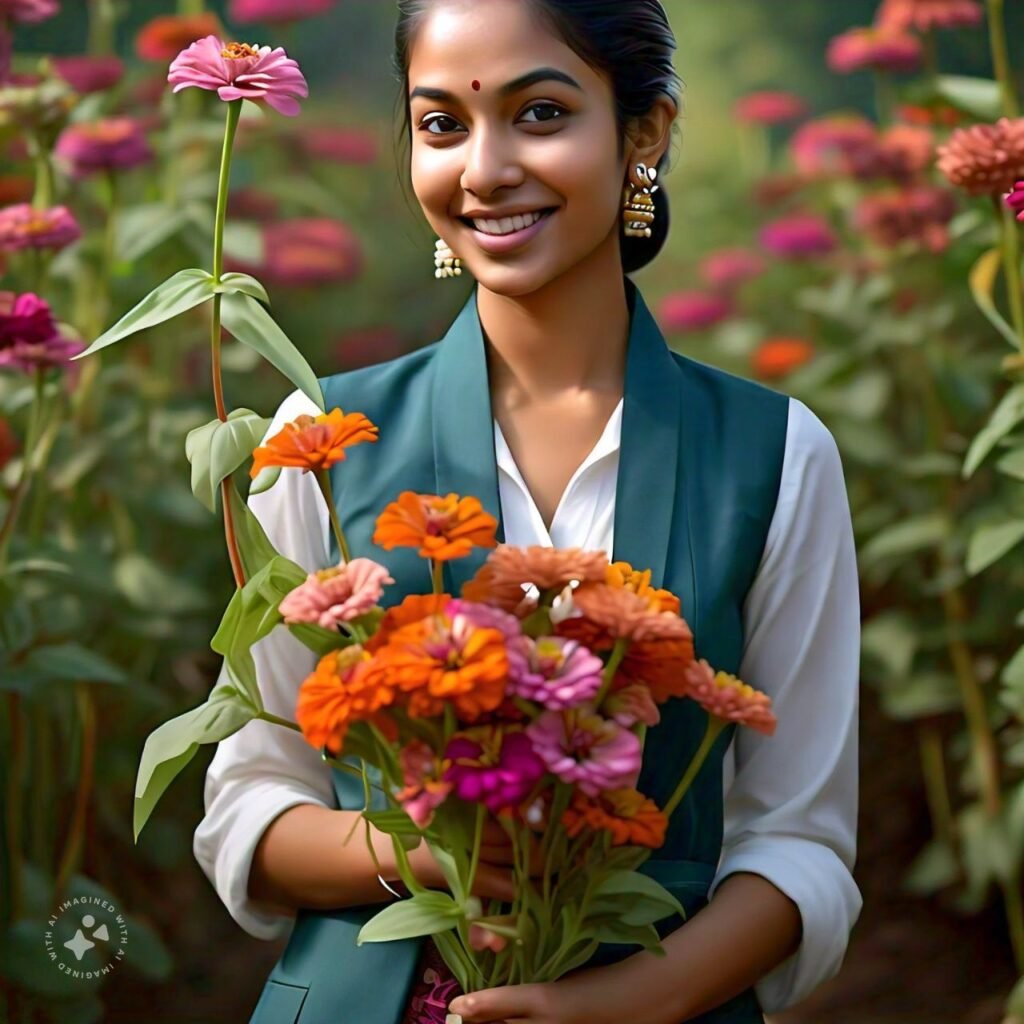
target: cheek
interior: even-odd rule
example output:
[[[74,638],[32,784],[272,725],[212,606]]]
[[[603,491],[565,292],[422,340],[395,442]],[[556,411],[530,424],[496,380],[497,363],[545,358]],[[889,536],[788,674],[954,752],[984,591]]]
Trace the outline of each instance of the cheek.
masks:
[[[410,158],[410,176],[414,192],[421,205],[427,210],[444,212],[448,207],[455,188],[458,183],[460,171],[455,160],[445,151],[423,146],[414,146]]]

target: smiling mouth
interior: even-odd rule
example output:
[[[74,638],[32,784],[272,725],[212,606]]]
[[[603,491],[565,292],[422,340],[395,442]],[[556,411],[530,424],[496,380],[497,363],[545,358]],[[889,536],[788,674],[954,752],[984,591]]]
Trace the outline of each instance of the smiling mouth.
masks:
[[[555,207],[538,209],[530,213],[495,219],[461,217],[457,218],[469,227],[483,234],[499,237],[513,234],[526,229],[545,217],[555,212]]]

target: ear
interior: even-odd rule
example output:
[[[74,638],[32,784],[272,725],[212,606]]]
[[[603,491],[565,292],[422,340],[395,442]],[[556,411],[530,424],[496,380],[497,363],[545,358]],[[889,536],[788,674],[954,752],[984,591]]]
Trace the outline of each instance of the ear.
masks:
[[[632,167],[639,163],[655,166],[667,150],[671,139],[671,129],[678,112],[677,103],[670,97],[663,95],[658,97],[651,109],[645,114],[631,119],[626,128],[627,144],[627,167]]]

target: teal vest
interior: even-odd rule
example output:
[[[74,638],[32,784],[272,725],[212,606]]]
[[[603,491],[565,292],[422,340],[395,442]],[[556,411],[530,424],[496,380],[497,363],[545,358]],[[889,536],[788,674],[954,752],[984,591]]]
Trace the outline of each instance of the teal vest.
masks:
[[[625,278],[630,325],[612,557],[652,571],[652,582],[679,595],[682,614],[694,632],[696,653],[718,670],[737,672],[744,643],[742,606],[760,563],[779,488],[786,433],[788,398],[774,391],[671,351],[635,285]],[[382,550],[371,542],[376,517],[402,490],[475,496],[501,521],[485,346],[474,290],[444,339],[393,361],[321,379],[327,407],[363,412],[380,427],[380,442],[356,447],[332,471],[334,493],[351,551],[385,564],[397,583],[387,590],[388,604],[430,589],[429,566],[413,549]],[[399,1024],[424,939],[355,945],[358,930],[383,904],[328,911],[300,910],[285,952],[270,974],[250,1024]],[[691,916],[703,907],[719,861],[723,828],[722,760],[735,726],[723,732],[690,790],[671,818],[666,841],[641,868],[672,891]],[[673,698],[661,706],[661,722],[647,732],[638,789],[663,806],[704,734],[707,714],[690,699]],[[709,1024],[760,1024],[764,1017],[752,989],[698,1019]],[[487,557],[484,550],[445,566],[447,591],[456,594]],[[348,773],[332,771],[340,808],[364,808],[361,782]],[[590,964],[610,963],[640,950],[637,946],[603,944]],[[657,924],[662,937],[684,922],[675,915]]]

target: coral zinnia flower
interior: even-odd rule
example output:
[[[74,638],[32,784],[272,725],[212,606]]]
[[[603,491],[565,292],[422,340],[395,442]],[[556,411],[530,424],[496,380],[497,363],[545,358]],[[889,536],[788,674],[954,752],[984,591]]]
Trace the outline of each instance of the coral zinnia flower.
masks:
[[[956,212],[955,196],[947,189],[932,184],[922,184],[905,189],[874,193],[864,197],[854,211],[854,225],[879,245],[890,249],[908,241],[916,243],[935,253],[943,252],[948,246],[950,239],[947,226]]]
[[[515,727],[506,729],[491,724],[468,729],[453,736],[445,749],[444,758],[451,763],[444,773],[444,780],[451,783],[457,796],[464,801],[482,803],[494,814],[522,803],[544,773],[544,765],[524,731]]]
[[[170,61],[195,40],[211,35],[219,35],[222,31],[222,26],[218,17],[210,11],[193,15],[173,15],[159,16],[148,21],[138,32],[135,43],[136,52],[141,59],[153,61]]]
[[[319,15],[328,11],[337,4],[337,0],[232,0],[229,10],[230,20],[240,23],[263,22],[287,22]]]
[[[253,452],[254,462],[249,474],[254,479],[266,466],[299,467],[305,472],[326,470],[347,457],[344,449],[365,442],[377,442],[380,429],[361,413],[344,414],[339,407],[328,413],[312,416],[305,413],[284,426],[282,430]]]
[[[75,218],[64,205],[38,211],[30,203],[23,203],[0,209],[0,251],[17,251],[25,248],[58,250],[81,238],[81,231]]]
[[[499,629],[478,627],[464,614],[444,612],[394,630],[385,645],[379,647],[368,673],[372,678],[407,695],[409,713],[414,717],[432,717],[443,713],[445,701],[450,701],[463,721],[474,722],[484,713],[496,709],[505,698],[509,665],[506,640]]]
[[[851,29],[832,39],[827,50],[827,62],[830,69],[839,73],[850,73],[863,70],[876,70],[892,72],[907,72],[915,70],[920,64],[923,54],[922,44],[916,36],[900,30],[871,27]]]
[[[570,837],[575,839],[584,829],[608,831],[612,837],[611,846],[627,844],[659,849],[664,843],[668,820],[656,804],[634,788],[624,787],[605,792],[592,799],[578,791],[574,792],[570,805],[563,813],[561,822]]]
[[[748,123],[767,124],[776,124],[795,119],[804,115],[807,111],[807,104],[798,95],[784,91],[759,91],[740,98],[734,105],[734,114],[740,120]]]
[[[700,704],[710,714],[727,722],[735,722],[767,735],[773,734],[777,724],[775,716],[771,709],[771,700],[767,695],[740,681],[736,676],[721,671],[716,674],[705,658],[694,662],[687,673],[689,684],[688,695]]]
[[[1017,181],[1014,185],[1012,190],[1006,195],[1005,200],[1007,204],[1015,213],[1018,220],[1024,221],[1024,181]]]
[[[196,87],[216,92],[223,101],[246,99],[261,105],[265,104],[287,116],[296,116],[300,110],[299,98],[308,97],[308,85],[296,61],[288,57],[282,48],[258,47],[236,42],[226,43],[217,35],[212,34],[194,42],[177,56],[171,64],[168,79],[176,93],[185,88]]]
[[[552,773],[564,781],[577,786],[589,796],[595,796],[603,791],[633,784],[638,776],[641,765],[642,749],[639,737],[619,724],[596,713],[591,705],[584,705],[563,711],[545,711],[525,728],[536,753]]]
[[[881,28],[901,30],[914,29],[922,33],[937,29],[951,29],[976,26],[983,20],[983,10],[977,0],[883,0],[874,22]]]
[[[753,354],[751,362],[755,374],[762,379],[775,379],[783,377],[812,359],[815,353],[813,345],[804,339],[793,337],[771,337],[764,340]]]
[[[403,774],[404,787],[394,794],[396,798],[416,825],[422,829],[427,828],[432,822],[436,808],[442,804],[453,787],[453,783],[441,778],[442,764],[428,744],[415,739],[399,751],[399,759]]]
[[[394,691],[367,676],[371,655],[357,644],[340,650],[330,652],[320,660],[315,670],[300,686],[296,710],[296,719],[307,741],[318,750],[326,746],[335,756],[340,752],[350,724],[354,721],[369,718],[380,709],[391,704],[394,698]]]
[[[765,261],[759,254],[749,249],[736,247],[718,250],[707,255],[700,265],[701,276],[711,287],[731,290],[748,281],[760,276],[765,270]]]
[[[421,557],[439,562],[464,557],[476,547],[490,548],[496,545],[497,520],[483,509],[481,502],[475,497],[460,497],[453,492],[444,497],[404,491],[395,502],[390,503],[376,521],[373,542],[388,550],[398,547],[417,547]]]
[[[494,587],[535,585],[540,591],[554,590],[561,593],[572,582],[603,581],[608,560],[604,551],[586,551],[580,548],[561,549],[539,545],[520,547],[505,544],[500,546],[489,556],[486,563],[492,571],[491,582]]]
[[[291,591],[279,604],[279,610],[286,624],[314,623],[325,629],[336,629],[340,623],[346,622],[365,614],[377,605],[383,593],[384,585],[396,582],[383,565],[366,558],[353,558],[347,563],[309,574],[306,581]]]
[[[973,195],[989,195],[1002,194],[1012,189],[1016,181],[1024,176],[1024,118],[1001,118],[994,124],[979,124],[955,130],[946,143],[938,148],[938,168],[953,185],[961,187]]]
[[[796,214],[791,216],[779,219],[764,226],[759,233],[760,244],[768,251],[777,256],[796,259],[823,255],[832,251],[836,246],[836,239],[827,221],[822,217],[812,214]]]
[[[579,586],[573,593],[572,602],[586,617],[616,638],[627,638],[633,641],[652,640],[676,640],[692,642],[693,638],[689,626],[677,613],[657,610],[648,600],[624,587],[610,586],[604,583],[587,583]]]
[[[734,312],[732,304],[726,296],[720,294],[690,290],[684,290],[672,293],[666,296],[659,305],[657,318],[666,331],[679,333],[705,330],[729,318]]]
[[[128,169],[150,161],[153,155],[140,123],[128,117],[112,117],[89,123],[80,122],[69,125],[59,137],[54,155],[65,164],[72,178],[81,179],[99,172]]]

